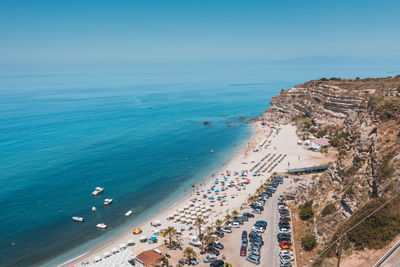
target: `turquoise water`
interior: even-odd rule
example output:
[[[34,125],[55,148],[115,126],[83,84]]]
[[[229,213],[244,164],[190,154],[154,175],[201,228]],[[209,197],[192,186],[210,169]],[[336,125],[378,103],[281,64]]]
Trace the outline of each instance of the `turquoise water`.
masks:
[[[192,183],[202,181],[227,161],[237,149],[244,145],[250,133],[250,127],[233,118],[240,116],[251,118],[259,115],[267,108],[269,99],[283,88],[287,88],[301,81],[324,76],[320,68],[310,69],[286,67],[274,68],[252,66],[242,70],[234,68],[230,71],[179,71],[157,73],[35,75],[0,76],[0,216],[1,220],[0,243],[1,266],[54,265],[81,254],[95,245],[142,221],[183,195]],[[382,69],[359,72],[338,68],[331,71],[336,77],[343,73],[350,73],[358,76],[381,73]],[[96,186],[105,187],[105,193],[96,199],[90,194]],[[112,231],[99,231],[93,226],[100,222],[106,223]],[[72,222],[71,216],[85,216],[86,222],[81,224]],[[102,205],[103,198],[114,198],[113,204],[107,208]],[[128,218],[122,215],[129,209],[135,209],[135,215]],[[211,121],[212,127],[202,125],[203,121]],[[92,205],[99,207],[96,213],[91,212]],[[236,127],[227,127],[227,123],[233,123]]]

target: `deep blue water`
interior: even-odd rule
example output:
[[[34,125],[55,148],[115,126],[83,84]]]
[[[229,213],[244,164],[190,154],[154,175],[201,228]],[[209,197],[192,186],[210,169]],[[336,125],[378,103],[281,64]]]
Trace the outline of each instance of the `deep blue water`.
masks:
[[[144,73],[124,74],[84,74],[0,76],[0,265],[8,266],[45,265],[51,266],[83,253],[95,244],[113,236],[145,219],[183,195],[185,188],[190,188],[191,183],[201,181],[227,161],[237,149],[244,145],[250,133],[250,127],[233,118],[240,116],[251,118],[260,115],[267,107],[270,98],[281,90],[303,81],[324,76],[320,69],[282,67],[266,69],[255,66],[244,70],[197,72]],[[335,77],[341,74],[372,75],[392,69],[368,69],[361,72],[339,68],[330,71]],[[96,186],[105,186],[105,193],[99,198],[92,197],[91,193]],[[112,231],[99,231],[93,226],[100,222],[106,223]],[[84,224],[72,223],[71,216],[81,216],[87,218]],[[107,208],[102,205],[103,198],[114,198],[114,203]],[[122,215],[129,209],[135,209],[135,214],[128,219]],[[203,121],[211,121],[212,127],[202,125]],[[91,212],[92,205],[99,207],[96,213]],[[227,121],[237,127],[227,127]]]

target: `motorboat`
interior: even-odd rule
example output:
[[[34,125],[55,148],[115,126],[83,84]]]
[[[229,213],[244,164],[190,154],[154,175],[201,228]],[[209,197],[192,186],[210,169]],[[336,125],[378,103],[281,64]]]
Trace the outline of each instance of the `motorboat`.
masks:
[[[101,224],[97,224],[96,227],[102,229],[106,229],[107,227],[108,226],[103,223],[99,223]]]
[[[124,214],[126,215],[124,216],[128,217],[132,214],[132,210],[130,210]]]
[[[92,209],[92,211],[96,211],[97,210],[95,206],[93,206]]]
[[[96,196],[104,192],[104,188],[102,187],[96,187],[94,191],[92,193],[93,196]]]
[[[79,217],[76,216],[72,217],[72,220],[78,222],[84,222],[84,218],[83,217]]]
[[[111,204],[113,200],[114,199],[105,199],[104,202],[105,207],[106,206]]]

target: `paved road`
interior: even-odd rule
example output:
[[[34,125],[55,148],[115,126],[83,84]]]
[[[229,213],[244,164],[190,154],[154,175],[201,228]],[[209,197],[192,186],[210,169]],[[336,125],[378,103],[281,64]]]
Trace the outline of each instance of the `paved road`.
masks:
[[[394,251],[386,258],[382,264],[378,265],[377,264],[374,266],[385,267],[396,267],[400,266],[400,249],[399,245],[400,243],[400,239],[388,252],[389,254],[392,249]]]
[[[251,266],[255,265],[249,262],[243,257],[240,256],[241,236],[242,231],[245,230],[249,233],[252,227],[257,220],[265,220],[268,224],[267,229],[263,234],[264,245],[261,252],[261,262],[259,266],[272,267],[279,266],[279,249],[278,242],[276,237],[279,231],[278,223],[279,221],[279,213],[277,208],[278,196],[283,193],[286,189],[290,187],[290,180],[284,178],[284,183],[280,185],[274,195],[266,202],[263,213],[252,218],[240,228],[234,228],[232,233],[219,240],[225,245],[225,247],[221,254],[225,255],[227,259],[234,267]],[[245,210],[251,212],[250,208],[249,210]]]

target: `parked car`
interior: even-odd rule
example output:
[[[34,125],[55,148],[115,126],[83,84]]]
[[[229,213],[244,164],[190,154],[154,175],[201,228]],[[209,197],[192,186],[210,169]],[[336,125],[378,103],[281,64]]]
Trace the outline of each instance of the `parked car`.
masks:
[[[210,265],[210,267],[223,267],[224,265],[224,261],[222,260],[217,260],[213,261]]]
[[[289,250],[282,250],[278,253],[281,255],[288,255],[293,257],[293,252]]]
[[[258,265],[259,263],[260,265],[260,257],[255,255],[250,255],[246,257],[246,260],[250,262]]]
[[[259,247],[257,247],[250,245],[248,248],[249,253],[251,254],[251,251],[260,251],[261,248]]]
[[[246,256],[247,252],[246,249],[246,245],[242,244],[240,250],[240,256]]]
[[[249,235],[249,238],[260,237],[261,238],[262,237],[261,234],[255,231],[251,231]]]
[[[209,246],[207,246],[205,250],[206,250],[207,253],[217,255],[215,256],[219,256],[220,253],[218,249],[217,249],[211,245]]]
[[[218,241],[214,241],[213,244],[214,247],[220,250],[224,249],[224,248],[223,244]]]
[[[261,221],[255,221],[257,222],[253,225],[255,226],[259,226],[263,228],[265,229],[263,230],[265,230],[267,226],[267,222],[265,221],[259,220]]]
[[[254,226],[253,225],[252,230],[257,232],[262,233],[265,231],[264,228],[263,228],[260,226]]]
[[[240,228],[240,224],[237,222],[233,222],[229,224],[230,227],[235,228]]]
[[[254,218],[254,214],[247,212],[246,212],[242,215],[247,217],[250,218]]]
[[[243,230],[245,231],[242,231],[242,239],[245,238],[247,239],[247,235],[248,237],[247,232],[248,231]]]
[[[252,209],[252,212],[257,214],[261,214],[262,213],[261,209]]]
[[[214,254],[210,254],[206,256],[203,261],[204,261],[204,263],[212,262],[216,260],[217,258],[218,257]]]
[[[220,231],[221,230],[223,232],[228,233],[232,233],[232,229],[229,227],[221,227]]]
[[[213,233],[212,234],[216,235],[216,236],[221,238],[224,237],[224,233],[221,231],[216,231]]]
[[[192,265],[197,265],[199,262],[197,258],[192,258],[191,260],[190,258],[189,264]]]
[[[188,264],[188,260],[185,258],[181,258],[179,261],[180,264],[185,265],[183,264]]]

